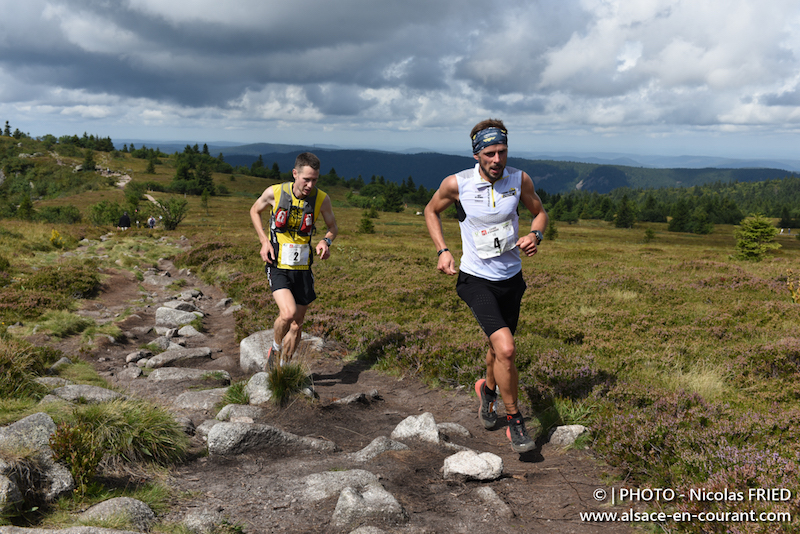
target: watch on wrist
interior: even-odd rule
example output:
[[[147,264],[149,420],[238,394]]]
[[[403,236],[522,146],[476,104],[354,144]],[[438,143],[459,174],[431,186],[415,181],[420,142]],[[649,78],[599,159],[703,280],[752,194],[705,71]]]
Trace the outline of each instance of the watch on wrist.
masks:
[[[327,237],[323,237],[322,241],[323,240],[329,247],[332,245],[332,241],[331,239]]]
[[[535,235],[537,240],[536,244],[538,245],[543,239],[543,235],[542,232],[537,230],[532,230],[534,231],[529,232]]]

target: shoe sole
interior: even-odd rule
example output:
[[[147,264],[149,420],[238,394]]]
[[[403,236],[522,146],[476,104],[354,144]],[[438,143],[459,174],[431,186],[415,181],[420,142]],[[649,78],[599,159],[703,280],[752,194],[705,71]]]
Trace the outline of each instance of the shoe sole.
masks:
[[[497,422],[497,418],[491,423],[483,419],[482,414],[482,393],[481,391],[485,383],[485,379],[481,379],[475,383],[475,390],[479,400],[478,415],[480,420],[485,428],[485,429],[490,430],[495,427]]]
[[[273,353],[273,349],[274,348],[270,347],[267,354],[265,368],[265,372],[271,372],[276,366],[276,359]]]
[[[511,444],[512,448],[514,452],[521,453],[528,452],[534,449],[536,446],[535,442],[532,439],[529,444],[525,445],[516,445],[511,439],[510,428],[507,427],[506,434]]]

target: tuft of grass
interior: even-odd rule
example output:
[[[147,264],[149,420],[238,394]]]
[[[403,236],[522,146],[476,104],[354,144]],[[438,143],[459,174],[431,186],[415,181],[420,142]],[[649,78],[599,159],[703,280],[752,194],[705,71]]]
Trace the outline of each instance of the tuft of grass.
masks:
[[[66,310],[48,310],[36,321],[37,332],[44,331],[55,337],[63,338],[82,333],[95,324],[93,321]]]
[[[268,381],[269,386],[273,394],[272,398],[275,403],[282,406],[293,396],[309,385],[309,377],[304,365],[292,362],[275,368],[269,372]]]
[[[705,399],[712,400],[722,399],[729,390],[725,382],[726,371],[704,360],[693,365],[687,370],[677,367],[671,372],[666,372],[663,381],[670,390],[675,391],[683,390],[692,393],[696,393]]]
[[[73,359],[72,364],[64,367],[59,370],[58,375],[75,383],[93,385],[106,388],[110,388],[108,382],[98,375],[96,371],[92,365],[81,360],[77,360]]]
[[[40,350],[25,342],[11,339],[0,342],[0,397],[7,399],[25,399],[38,400],[42,398],[46,392],[46,388],[35,382],[35,378],[44,374],[47,364],[51,363],[46,356],[51,353]]]
[[[249,405],[250,400],[246,388],[247,384],[247,380],[237,382],[233,383],[228,387],[220,402],[215,406],[217,412],[225,406],[230,404],[245,405]]]
[[[172,282],[166,286],[166,289],[172,291],[176,291],[187,286],[188,284],[187,280],[182,278]]]

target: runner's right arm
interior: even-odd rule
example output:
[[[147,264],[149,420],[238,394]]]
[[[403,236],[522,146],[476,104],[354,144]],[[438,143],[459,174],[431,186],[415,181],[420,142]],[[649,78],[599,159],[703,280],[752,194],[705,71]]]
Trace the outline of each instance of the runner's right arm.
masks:
[[[441,251],[447,248],[444,238],[440,215],[447,208],[458,200],[458,185],[456,175],[450,175],[442,181],[440,187],[434,194],[424,211],[426,224],[430,235],[436,247],[437,252]],[[451,252],[447,250],[438,255],[437,269],[446,274],[453,275],[457,274],[454,257]]]
[[[272,207],[275,201],[273,187],[268,187],[255,202],[250,210],[251,220],[261,243],[260,255],[263,261],[269,263],[273,263],[276,259],[276,255],[269,238],[263,227],[263,223],[261,214]]]

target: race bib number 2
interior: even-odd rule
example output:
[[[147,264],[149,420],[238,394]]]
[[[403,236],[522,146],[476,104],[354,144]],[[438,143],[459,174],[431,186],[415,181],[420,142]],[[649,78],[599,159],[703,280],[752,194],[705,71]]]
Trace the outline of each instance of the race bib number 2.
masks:
[[[513,225],[511,221],[506,222],[486,228],[473,231],[473,240],[475,244],[478,257],[485,259],[496,257],[514,248],[517,240]]]
[[[284,243],[281,247],[281,263],[291,266],[308,265],[309,255],[309,246],[305,245],[290,243]]]

